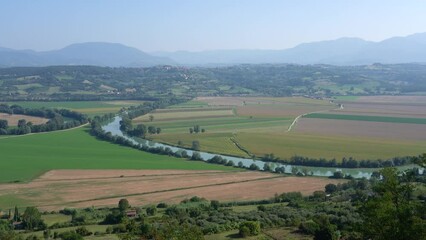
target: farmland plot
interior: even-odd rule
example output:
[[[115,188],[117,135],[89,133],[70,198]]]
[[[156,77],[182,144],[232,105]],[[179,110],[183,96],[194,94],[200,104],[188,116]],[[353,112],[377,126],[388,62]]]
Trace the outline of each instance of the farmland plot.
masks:
[[[56,170],[47,173],[34,181],[24,184],[0,184],[0,198],[6,199],[13,195],[14,199],[19,199],[22,207],[28,205],[33,205],[45,210],[57,210],[66,207],[76,207],[80,208],[94,206],[111,206],[116,204],[120,198],[126,197],[132,204],[140,206],[159,202],[176,203],[186,198],[196,196],[223,201],[230,201],[259,200],[271,197],[276,193],[299,191],[306,195],[318,190],[323,190],[325,185],[329,183],[338,183],[343,181],[322,178],[308,177],[304,178],[296,177],[285,177],[269,173],[241,171],[234,172],[224,171],[216,171],[142,170],[132,170],[128,171],[122,170],[64,170]],[[14,201],[0,203],[2,208],[13,207]]]

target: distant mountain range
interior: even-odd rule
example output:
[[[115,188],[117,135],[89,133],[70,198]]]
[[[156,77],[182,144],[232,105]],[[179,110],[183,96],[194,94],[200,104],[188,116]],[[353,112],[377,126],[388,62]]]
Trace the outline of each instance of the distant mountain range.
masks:
[[[99,42],[74,44],[59,50],[40,52],[29,50],[16,50],[0,47],[0,66],[6,67],[13,66],[36,66],[59,65],[92,65],[118,67],[132,67],[162,65],[217,65],[273,63],[318,64],[347,65],[359,65],[377,63],[389,64],[394,63],[426,63],[426,33],[419,33],[403,37],[394,37],[378,42],[367,41],[357,38],[342,38],[335,40],[306,43],[301,44],[293,48],[282,50],[219,50],[195,52],[182,51],[172,52],[160,52],[146,53],[134,48],[120,44]]]
[[[38,66],[61,65],[94,65],[98,66],[125,67],[130,67],[149,66],[169,64],[177,64],[172,60],[165,57],[152,56],[137,49],[120,44],[114,43],[92,42],[90,43],[83,43],[73,44],[59,50],[39,52],[31,50],[14,50],[6,48],[0,48],[0,66]]]
[[[358,65],[377,63],[389,64],[392,63],[426,63],[426,33],[420,33],[404,37],[398,37],[390,38],[380,42],[375,42],[367,41],[357,38],[342,38],[335,40],[306,43],[301,44],[293,48],[282,50],[221,50],[197,52],[188,52],[184,51],[172,52],[159,52],[150,54],[158,56],[167,57],[181,64],[225,64],[248,63],[285,63],[308,64]]]

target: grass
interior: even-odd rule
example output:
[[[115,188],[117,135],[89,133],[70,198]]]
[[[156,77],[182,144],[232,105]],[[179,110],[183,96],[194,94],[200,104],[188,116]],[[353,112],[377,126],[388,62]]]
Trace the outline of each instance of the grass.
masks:
[[[313,113],[308,115],[304,116],[306,118],[310,118],[331,119],[344,120],[363,121],[378,122],[399,123],[421,124],[426,124],[426,119],[422,118],[408,118],[396,117],[378,116],[356,115],[349,115],[318,113]]]
[[[239,233],[239,230],[230,230],[232,231],[228,231],[216,234],[209,235],[205,235],[205,240],[226,240],[237,239],[252,240],[256,240],[263,239],[268,240],[272,239],[263,234],[259,234],[258,236],[252,236],[244,238],[240,237],[238,233]]]
[[[48,214],[46,215],[42,215],[42,218],[44,222],[45,222],[47,226],[50,226],[56,223],[61,223],[70,222],[72,218],[70,215],[58,214]]]
[[[220,117],[201,119],[192,119],[169,121],[155,121],[151,123],[144,123],[148,125],[151,125],[162,128],[162,132],[167,133],[188,133],[190,127],[192,127],[197,124],[204,128],[209,132],[227,132],[232,133],[233,131],[246,129],[245,130],[261,128],[280,127],[287,128],[291,123],[294,120],[290,118],[253,118],[245,117],[234,116],[230,117]]]
[[[87,133],[88,128],[80,128],[67,131],[55,132],[0,139],[0,150],[1,154],[0,165],[0,182],[23,181],[28,181],[52,169],[175,169],[208,170],[222,170],[231,169],[223,166],[207,164],[202,162],[194,162],[167,156],[152,154],[98,140]]]
[[[257,156],[261,157],[269,153],[273,153],[282,159],[289,158],[295,155],[317,158],[323,157],[329,159],[336,158],[337,161],[340,161],[342,157],[353,157],[357,159],[385,159],[397,156],[409,156],[424,153],[425,142],[388,140],[384,139],[374,139],[366,137],[354,137],[330,136],[307,134],[302,134],[290,132],[286,134],[254,133],[237,133],[236,138],[241,145]]]
[[[91,232],[94,233],[96,232],[105,233],[107,228],[112,225],[84,225],[85,228]],[[109,239],[114,240],[119,239],[115,234],[111,234],[111,235],[98,236],[94,236],[92,235],[88,237],[83,238],[85,239]],[[80,227],[68,227],[66,228],[52,229],[51,232],[56,232],[61,233],[74,230]],[[39,237],[43,237],[43,231],[36,231],[38,232],[25,233],[19,234],[25,238],[31,235],[34,235]]]
[[[285,228],[267,229],[262,229],[262,232],[257,236],[252,236],[243,238],[238,235],[239,230],[233,230],[211,235],[206,235],[205,238],[207,240],[229,240],[233,239],[256,240],[271,240],[275,239],[298,240],[310,240],[314,238],[311,236],[300,234],[295,232],[296,228],[284,227]]]

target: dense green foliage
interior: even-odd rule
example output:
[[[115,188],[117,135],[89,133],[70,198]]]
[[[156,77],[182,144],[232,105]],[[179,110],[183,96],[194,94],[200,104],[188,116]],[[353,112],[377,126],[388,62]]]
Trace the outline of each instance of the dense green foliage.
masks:
[[[372,66],[344,66],[276,64],[278,65],[242,65],[212,68],[205,68],[197,67],[193,68],[164,66],[145,68],[117,68],[86,66],[68,66],[0,68],[0,96],[2,100],[90,100],[123,99],[137,99],[152,100],[171,95],[175,95],[191,97],[198,95],[233,95],[250,94],[276,96],[303,95],[312,95],[325,96],[345,94],[390,94],[426,91],[426,66],[414,64],[384,65],[376,64]]]
[[[411,157],[395,157],[391,159],[384,160],[380,159],[375,160],[355,159],[351,157],[347,158],[342,158],[340,162],[335,159],[315,158],[304,157],[302,156],[294,156],[289,159],[282,159],[276,158],[272,153],[264,156],[261,160],[267,162],[278,162],[295,165],[304,166],[330,167],[356,168],[377,168],[406,165],[411,163]]]

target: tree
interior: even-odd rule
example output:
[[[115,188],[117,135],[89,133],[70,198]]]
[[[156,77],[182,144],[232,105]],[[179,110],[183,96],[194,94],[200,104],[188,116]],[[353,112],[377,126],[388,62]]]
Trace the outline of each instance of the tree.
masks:
[[[146,131],[146,126],[143,124],[138,124],[134,130],[132,131],[132,135],[138,137],[144,137],[146,133],[147,129]]]
[[[260,168],[254,163],[252,163],[249,167],[250,170],[260,170]]]
[[[336,240],[339,238],[337,233],[336,230],[336,226],[331,224],[327,215],[321,215],[316,219],[316,223],[320,226],[319,227],[315,232],[314,236],[314,240]]]
[[[20,217],[19,212],[17,206],[15,206],[14,213],[13,221],[17,222],[20,221]]]
[[[19,120],[18,121],[18,125],[17,123],[18,128],[21,128],[27,125],[25,124],[27,123],[25,119],[21,119]]]
[[[267,163],[265,163],[263,167],[263,170],[266,171],[271,171],[272,170],[270,165]]]
[[[423,154],[419,156],[414,158],[413,161],[416,164],[422,167],[422,168],[426,168],[426,153],[423,153]]]
[[[83,240],[84,238],[76,232],[74,231],[67,231],[69,232],[64,232],[60,234],[59,235],[62,240]]]
[[[147,206],[146,212],[148,216],[154,216],[157,212],[157,208],[154,206],[149,206],[148,208]]]
[[[337,192],[337,186],[334,184],[327,184],[325,187],[325,192],[329,194],[334,193],[336,190]]]
[[[151,123],[154,119],[154,116],[153,115],[149,115],[149,120]]]
[[[158,127],[156,129],[156,134],[160,134],[161,133],[161,129],[162,128]]]
[[[80,227],[75,230],[75,232],[82,236],[88,236],[92,235],[92,231],[91,233],[87,228],[83,226],[84,227]]]
[[[149,126],[148,129],[148,133],[153,134],[157,133],[156,132],[156,128],[153,126]]]
[[[426,210],[424,205],[411,199],[414,190],[414,186],[409,179],[405,179],[404,175],[400,177],[397,175],[399,174],[395,168],[385,168],[380,171],[383,178],[382,181],[377,181],[373,187],[374,195],[370,196],[361,208],[361,213],[364,219],[364,223],[362,228],[365,238],[382,240],[383,239],[406,240],[423,239],[426,235],[426,220],[421,217]]]
[[[192,149],[198,151],[200,150],[200,145],[199,141],[196,140],[192,142]]]
[[[189,128],[189,132],[191,135],[194,131],[193,128]]]
[[[214,210],[218,210],[220,206],[220,202],[217,200],[211,200],[210,205],[210,207],[214,209]]]
[[[22,216],[22,221],[25,228],[31,230],[37,229],[41,229],[45,228],[45,225],[42,219],[41,218],[41,214],[37,208],[33,207],[27,207],[25,211]]]
[[[192,157],[191,155],[191,160],[202,160],[202,158],[199,152],[193,152]]]
[[[201,130],[202,133],[205,133],[206,130],[203,128]]]
[[[127,132],[132,130],[133,128],[131,119],[127,118],[122,118],[122,120],[120,122],[120,130],[124,132]]]
[[[193,129],[195,133],[199,133],[200,131],[200,126],[199,125],[195,125]]]
[[[8,121],[6,120],[0,119],[0,129],[7,129],[8,127]]]
[[[127,199],[120,199],[118,205],[119,210],[122,212],[123,212],[130,208],[130,205]]]
[[[239,232],[240,236],[244,237],[251,236],[255,236],[259,234],[260,232],[260,223],[256,221],[248,221],[241,223],[239,227]]]

